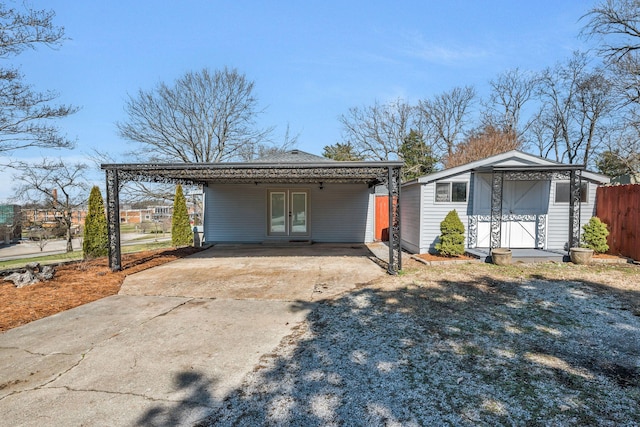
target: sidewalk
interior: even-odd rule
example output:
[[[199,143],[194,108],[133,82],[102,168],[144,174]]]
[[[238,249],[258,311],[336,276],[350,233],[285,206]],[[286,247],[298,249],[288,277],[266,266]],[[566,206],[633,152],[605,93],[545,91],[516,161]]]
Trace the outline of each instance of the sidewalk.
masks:
[[[62,239],[56,239],[48,241],[41,252],[38,242],[34,241],[21,241],[20,243],[8,245],[0,244],[0,261],[8,261],[17,259],[38,257],[42,256],[62,254],[66,252],[66,240]],[[121,235],[121,242],[123,246],[160,241],[171,240],[170,234],[160,235],[156,236],[152,234],[130,233]],[[78,250],[82,249],[82,239],[76,238],[72,240],[73,249]]]
[[[49,240],[41,252],[38,242],[32,241],[23,241],[17,244],[5,245],[0,245],[0,261],[5,261],[23,258],[27,258],[66,253],[66,240]],[[73,239],[72,243],[74,250],[82,247],[80,239]]]

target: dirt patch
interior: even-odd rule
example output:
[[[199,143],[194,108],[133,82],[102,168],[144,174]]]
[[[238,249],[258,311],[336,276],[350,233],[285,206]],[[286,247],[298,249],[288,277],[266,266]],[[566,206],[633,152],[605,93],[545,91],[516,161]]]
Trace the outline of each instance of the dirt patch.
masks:
[[[125,280],[120,291],[120,295],[144,295],[205,298],[269,300],[286,301],[316,301],[332,297],[386,276],[386,272],[373,262],[367,249],[362,246],[328,245],[318,244],[301,247],[230,246],[226,245],[215,246],[195,256],[130,277]]]
[[[108,296],[117,294],[124,279],[128,275],[184,257],[200,251],[200,248],[187,247],[183,248],[165,250],[147,251],[123,256],[123,270],[118,272],[110,272],[107,258],[101,258],[89,261],[81,261],[58,266],[53,280],[18,289],[11,282],[0,282],[0,305],[3,309],[0,313],[0,331],[4,331],[50,315],[82,305]]]

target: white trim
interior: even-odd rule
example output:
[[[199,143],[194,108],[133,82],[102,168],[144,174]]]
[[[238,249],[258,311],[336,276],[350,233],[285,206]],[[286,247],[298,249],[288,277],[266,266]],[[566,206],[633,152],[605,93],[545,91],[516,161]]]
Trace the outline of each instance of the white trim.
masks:
[[[455,203],[464,204],[468,203],[469,193],[469,182],[465,181],[441,181],[435,183],[434,194],[434,203],[440,204],[441,203]],[[465,200],[461,201],[453,201],[453,184],[464,184],[465,188]],[[443,183],[447,185],[449,190],[448,193],[448,200],[444,201],[438,201],[438,194],[437,190],[439,185],[443,185]]]
[[[539,166],[556,166],[564,164],[517,150],[512,150],[507,152],[495,155],[459,166],[447,169],[424,176],[412,181],[402,184],[407,185],[418,183],[422,184],[444,179],[467,172],[473,169],[495,165],[511,160],[519,161],[524,168],[528,164]],[[588,179],[600,184],[605,184],[611,182],[607,176],[584,170],[580,173],[583,179]]]
[[[293,188],[267,188],[267,195],[266,199],[267,203],[266,234],[266,238],[279,238],[302,237],[308,237],[311,235],[310,192],[309,188]],[[305,222],[306,232],[294,232],[293,229],[291,212],[293,203],[293,198],[294,194],[305,194]],[[284,232],[272,231],[272,194],[284,194]]]

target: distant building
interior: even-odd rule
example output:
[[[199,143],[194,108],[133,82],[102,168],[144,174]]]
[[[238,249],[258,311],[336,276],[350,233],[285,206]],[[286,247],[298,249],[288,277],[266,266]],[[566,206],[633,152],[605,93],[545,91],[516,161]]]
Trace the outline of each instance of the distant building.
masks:
[[[146,221],[151,221],[153,216],[153,210],[148,208],[144,209],[126,209],[120,210],[120,222],[123,224],[140,224]]]
[[[21,219],[23,228],[38,227],[42,227],[46,229],[52,229],[59,226],[63,213],[52,209],[22,207],[21,210]],[[80,232],[84,224],[87,213],[86,207],[82,207],[72,210],[71,214],[72,228],[72,233],[76,234]]]
[[[170,221],[173,213],[173,205],[159,205],[155,206],[151,206],[141,209],[120,209],[120,224],[140,224],[146,222],[163,223],[161,222]]]
[[[20,214],[21,210],[19,205],[0,205],[0,243],[8,244],[19,239],[20,239],[22,231]]]

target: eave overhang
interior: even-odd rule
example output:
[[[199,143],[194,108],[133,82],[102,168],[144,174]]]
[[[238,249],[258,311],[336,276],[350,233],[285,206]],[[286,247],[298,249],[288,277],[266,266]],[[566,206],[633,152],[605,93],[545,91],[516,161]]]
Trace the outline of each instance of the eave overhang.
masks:
[[[389,168],[402,168],[403,162],[329,162],[307,163],[235,163],[204,163],[158,164],[154,163],[140,164],[105,164],[101,165],[102,170],[116,170],[121,180],[130,181],[169,183],[199,184],[204,185],[210,183],[239,184],[246,183],[306,183],[313,182],[336,183],[363,183],[374,185],[386,181]]]

